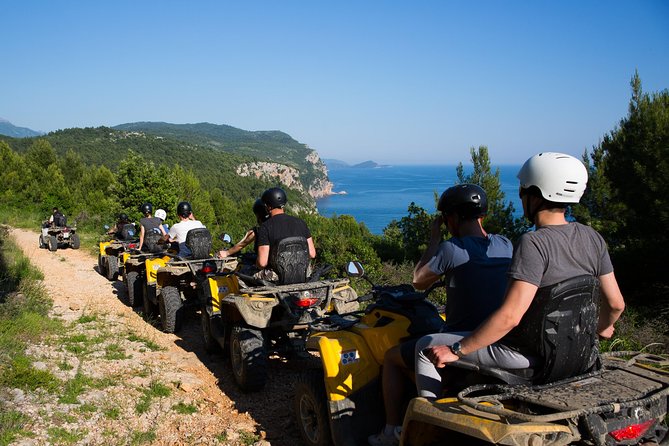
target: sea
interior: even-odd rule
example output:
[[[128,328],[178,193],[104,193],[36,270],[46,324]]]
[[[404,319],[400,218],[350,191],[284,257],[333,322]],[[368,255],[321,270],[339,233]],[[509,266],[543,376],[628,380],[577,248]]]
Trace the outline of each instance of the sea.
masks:
[[[371,168],[337,167],[328,170],[328,176],[334,185],[333,189],[337,194],[318,200],[317,205],[320,214],[329,217],[336,215],[351,215],[359,222],[363,222],[373,234],[382,234],[384,228],[392,221],[407,216],[410,203],[414,202],[431,213],[436,212],[435,194],[440,195],[446,188],[457,184],[456,165],[394,165]],[[512,202],[517,216],[521,216],[522,208],[518,196],[518,181],[516,177],[521,165],[493,166],[493,172],[499,167],[501,188],[505,195],[505,202]],[[471,172],[472,167],[464,166],[465,174]]]

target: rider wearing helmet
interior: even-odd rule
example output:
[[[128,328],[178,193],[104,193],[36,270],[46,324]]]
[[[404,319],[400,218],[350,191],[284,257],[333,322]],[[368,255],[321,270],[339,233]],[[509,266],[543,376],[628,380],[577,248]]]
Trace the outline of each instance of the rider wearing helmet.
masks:
[[[488,211],[487,194],[480,186],[473,184],[459,184],[444,191],[439,200],[437,207],[439,214],[433,221],[429,246],[415,267],[413,282],[417,289],[426,289],[444,276],[447,290],[446,322],[440,331],[472,331],[501,304],[506,285],[506,272],[511,260],[513,249],[512,243],[504,236],[487,233],[482,226],[482,220]],[[418,339],[414,338],[388,350],[384,358],[382,380],[386,418],[386,425],[381,433],[370,436],[368,440],[371,445],[398,444],[396,433],[402,423],[402,403],[405,397],[405,374],[412,372],[415,366],[415,347]],[[441,226],[446,226],[452,237],[442,242]]]
[[[257,225],[248,230],[242,239],[229,249],[219,251],[219,257],[223,258],[231,256],[237,253],[254,241],[254,253],[258,251],[257,243],[257,239],[256,235],[260,225],[270,217],[265,205],[261,199],[257,199],[254,203],[252,210],[256,217]]]
[[[160,218],[151,216],[153,209],[152,204],[147,202],[140,206],[140,212],[144,215],[140,220],[140,227],[139,250],[150,251],[154,251],[158,249],[155,243],[157,240],[159,234],[160,238],[164,238],[168,235],[162,225],[162,221]],[[149,238],[150,240],[147,246],[146,241],[146,236],[150,234]]]
[[[287,202],[287,197],[284,190],[277,187],[273,187],[263,192],[261,199],[265,206],[270,218],[261,224],[258,233],[258,255],[256,264],[259,268],[263,269],[267,267],[269,262],[269,256],[271,247],[276,245],[281,240],[285,238],[298,236],[306,238],[309,252],[309,257],[312,259],[316,257],[316,252],[310,232],[305,222],[298,218],[284,213],[284,207]]]
[[[115,237],[116,239],[125,241],[133,239],[135,234],[135,229],[134,224],[130,222],[128,215],[125,213],[120,213],[117,218],[117,222],[108,230],[107,234]]]
[[[600,308],[597,332],[601,337],[611,338],[615,323],[624,309],[624,300],[616,281],[606,245],[600,234],[590,227],[566,219],[565,212],[568,205],[578,203],[586,187],[587,171],[582,162],[572,156],[560,153],[546,152],[535,155],[526,161],[519,172],[520,194],[525,216],[535,225],[536,230],[522,235],[515,249],[508,273],[509,282],[502,305],[486,321],[470,333],[442,333],[423,337],[416,346],[416,369],[417,387],[421,396],[435,398],[441,395],[441,376],[436,369],[463,358],[470,362],[508,369],[523,369],[542,359],[538,336],[527,336],[527,329],[538,324],[530,315],[542,313],[543,299],[533,302],[539,288],[550,286],[575,277],[586,275],[598,278],[600,291]],[[527,311],[532,304],[533,311]]]
[[[179,203],[177,206],[177,214],[180,220],[170,228],[168,235],[170,242],[177,242],[179,245],[179,257],[186,257],[191,254],[189,249],[185,244],[187,234],[191,229],[204,228],[206,227],[198,220],[194,219],[190,203],[185,201]]]

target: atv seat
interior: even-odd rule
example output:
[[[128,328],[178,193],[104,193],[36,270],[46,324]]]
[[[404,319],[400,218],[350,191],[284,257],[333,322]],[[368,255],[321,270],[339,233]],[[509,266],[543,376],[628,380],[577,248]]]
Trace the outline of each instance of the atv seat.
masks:
[[[144,241],[143,245],[142,250],[146,252],[155,253],[163,251],[164,247],[160,243],[162,235],[158,229],[156,228],[145,232]]]
[[[271,249],[270,256],[269,265],[272,270],[276,272],[279,278],[279,284],[292,284],[305,282],[310,261],[308,244],[306,238],[302,237],[289,237],[280,240],[275,249]]]
[[[204,228],[198,228],[189,230],[186,236],[185,244],[190,252],[188,258],[193,260],[206,259],[211,257],[212,245],[212,238],[208,229]]]
[[[449,366],[473,371],[486,376],[495,378],[509,384],[541,384],[553,382],[594,371],[600,368],[601,362],[599,357],[597,329],[599,313],[599,280],[593,276],[585,275],[572,278],[551,286],[540,288],[524,317],[529,323],[519,325],[516,331],[510,332],[514,339],[538,340],[538,350],[527,352],[528,356],[534,356],[538,358],[537,366],[527,369],[510,370],[493,367],[488,367],[462,360],[457,361]]]

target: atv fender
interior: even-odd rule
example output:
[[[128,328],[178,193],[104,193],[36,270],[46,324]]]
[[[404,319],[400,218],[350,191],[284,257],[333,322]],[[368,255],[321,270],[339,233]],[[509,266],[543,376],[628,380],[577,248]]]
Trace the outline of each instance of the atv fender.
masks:
[[[105,256],[106,254],[106,248],[112,243],[108,241],[106,242],[100,242],[99,245],[99,249],[100,255]]]
[[[362,337],[352,332],[344,331],[337,332],[324,332],[310,336],[307,341],[307,350],[319,350],[323,366],[327,400],[332,401],[339,401],[351,396],[380,375],[380,364],[375,361],[373,356]]]
[[[413,398],[410,403],[405,414],[400,445],[407,446],[421,446],[434,443],[437,439],[440,444],[461,444],[468,438],[477,438],[493,444],[517,445],[536,444],[567,445],[578,439],[567,425],[556,423],[545,423],[531,422],[509,423],[495,415],[467,407],[458,402],[457,398],[446,398],[433,402],[423,398]]]
[[[273,307],[279,304],[279,300],[275,297],[259,295],[251,295],[229,294],[223,298],[222,303],[230,308],[235,308],[247,325],[258,328],[266,328],[269,324],[270,319]]]
[[[162,287],[169,286],[174,284],[181,280],[185,276],[192,277],[192,270],[186,265],[181,265],[167,264],[158,268],[156,274],[157,286]]]
[[[147,259],[145,263],[147,284],[152,285],[156,285],[157,279],[157,271],[162,267],[171,259],[168,255],[163,257],[159,257],[152,259]]]
[[[232,275],[227,275],[225,276],[219,276],[209,277],[204,288],[205,305],[209,308],[211,305],[211,311],[210,315],[220,314],[221,310],[222,301],[228,294],[239,294],[239,284],[236,276]]]

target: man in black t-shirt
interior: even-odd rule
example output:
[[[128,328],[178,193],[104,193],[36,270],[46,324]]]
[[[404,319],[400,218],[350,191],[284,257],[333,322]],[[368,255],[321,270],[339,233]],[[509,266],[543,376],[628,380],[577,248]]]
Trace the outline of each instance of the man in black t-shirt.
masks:
[[[299,236],[306,238],[309,252],[309,257],[312,259],[316,257],[316,252],[310,232],[305,222],[299,218],[285,214],[283,208],[288,200],[285,193],[281,188],[269,188],[262,194],[261,199],[267,208],[270,218],[261,225],[258,231],[258,255],[256,264],[259,268],[264,269],[268,267],[271,249],[277,245],[282,239]]]

